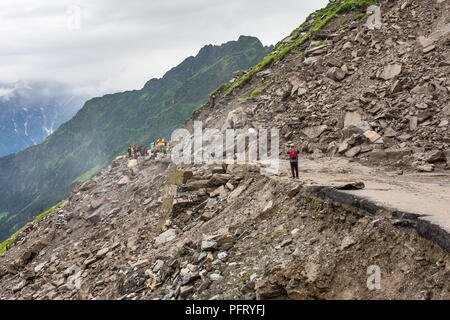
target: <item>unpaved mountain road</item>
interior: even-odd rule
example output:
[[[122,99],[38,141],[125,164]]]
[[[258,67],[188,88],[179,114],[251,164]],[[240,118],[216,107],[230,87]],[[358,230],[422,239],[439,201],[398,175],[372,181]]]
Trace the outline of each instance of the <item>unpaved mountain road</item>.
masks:
[[[394,172],[383,172],[382,169],[368,167],[355,162],[351,162],[344,158],[325,158],[312,160],[307,158],[299,158],[299,179],[309,185],[336,186],[351,182],[363,181],[365,185],[365,189],[346,192],[372,201],[382,206],[425,216],[421,218],[438,225],[450,234],[450,173],[446,172],[434,173],[406,173],[399,175]],[[281,160],[279,174],[282,179],[291,179],[290,166],[289,161]]]

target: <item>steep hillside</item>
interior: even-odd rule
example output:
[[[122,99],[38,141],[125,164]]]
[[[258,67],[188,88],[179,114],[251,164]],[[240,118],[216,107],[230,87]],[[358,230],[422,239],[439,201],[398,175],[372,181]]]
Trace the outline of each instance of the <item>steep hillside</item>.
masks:
[[[66,197],[75,184],[84,181],[110,162],[117,155],[124,152],[129,144],[149,143],[159,137],[166,136],[185,121],[196,107],[207,101],[209,94],[220,84],[229,80],[235,71],[249,68],[262,58],[271,49],[263,46],[257,38],[241,36],[237,41],[232,41],[220,46],[209,45],[201,49],[196,57],[189,57],[178,66],[166,73],[163,78],[149,80],[141,90],[112,94],[89,100],[77,114],[39,145],[31,147],[17,154],[0,159],[0,239],[4,239],[38,214]]]
[[[450,106],[449,90],[450,86],[449,25],[448,2],[435,3],[430,8],[421,1],[385,1],[381,7],[382,28],[371,30],[366,26],[369,17],[365,14],[369,1],[330,2],[328,7],[314,14],[298,29],[277,45],[273,53],[234,83],[222,90],[222,99],[215,110],[196,113],[195,120],[202,120],[205,127],[220,128],[230,112],[239,109],[248,127],[280,128],[282,143],[295,143],[302,151],[316,158],[327,156],[342,156],[370,164],[383,164],[402,170],[427,171],[448,169],[450,134],[449,126]]]
[[[41,142],[52,133],[63,123],[71,119],[87,99],[87,96],[77,95],[67,92],[67,88],[57,83],[39,82],[19,82],[11,84],[0,84],[0,157],[19,152],[30,146],[36,145]]]
[[[366,0],[333,1],[325,8],[314,13],[255,67],[216,91],[216,103],[198,108],[184,126],[192,130],[193,120],[201,120],[205,128],[227,129],[232,114],[242,128],[277,128],[281,130],[280,171],[273,172],[261,161],[249,164],[229,163],[227,168],[198,164],[175,165],[169,158],[142,157],[132,160],[121,155],[92,179],[76,186],[65,203],[52,214],[26,226],[6,247],[7,251],[0,260],[0,299],[194,299],[450,299],[450,235],[448,209],[450,189],[447,159],[448,137],[449,12],[449,1],[402,0],[381,2],[381,25],[366,11],[376,1]],[[429,216],[394,205],[397,197],[406,196],[397,190],[407,190],[415,202],[429,203],[432,213],[443,213],[441,222],[435,224]],[[292,141],[300,147],[300,179],[291,179],[285,144]],[[389,197],[388,203],[366,198],[362,189]],[[435,170],[439,172],[418,174],[418,170]],[[421,181],[417,188],[414,178]]]

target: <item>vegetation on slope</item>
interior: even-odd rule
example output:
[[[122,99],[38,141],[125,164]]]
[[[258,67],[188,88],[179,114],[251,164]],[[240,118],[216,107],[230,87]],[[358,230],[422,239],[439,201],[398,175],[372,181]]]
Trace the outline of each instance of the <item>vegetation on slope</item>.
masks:
[[[13,243],[13,242],[15,238],[21,231],[25,229],[25,226],[17,231],[6,240],[4,242],[0,243],[0,256],[4,254],[7,250],[7,246]],[[32,224],[35,223],[39,222],[39,221],[52,213],[58,208],[64,204],[67,200],[67,199],[60,202],[51,208],[37,216],[32,222]]]
[[[230,94],[236,87],[240,86],[248,81],[257,73],[266,67],[281,60],[293,49],[301,45],[311,37],[312,32],[322,28],[337,14],[352,11],[372,4],[376,4],[379,0],[346,0],[341,2],[334,2],[330,3],[324,8],[309,16],[305,22],[298,28],[293,31],[290,36],[279,42],[274,48],[272,53],[259,62],[256,66],[252,68],[250,72],[237,79],[226,91],[224,95],[226,96]],[[308,31],[299,35],[299,31],[308,26],[308,23],[312,18],[313,20]],[[291,43],[285,41],[289,38],[296,38]]]

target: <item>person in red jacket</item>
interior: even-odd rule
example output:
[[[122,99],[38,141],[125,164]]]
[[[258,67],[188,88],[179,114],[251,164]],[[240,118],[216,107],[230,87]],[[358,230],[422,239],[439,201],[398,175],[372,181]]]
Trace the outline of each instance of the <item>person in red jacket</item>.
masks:
[[[298,158],[299,150],[295,149],[293,144],[291,144],[290,147],[290,149],[288,153],[290,157],[290,161],[292,176],[295,180],[295,178],[299,178],[298,167]]]

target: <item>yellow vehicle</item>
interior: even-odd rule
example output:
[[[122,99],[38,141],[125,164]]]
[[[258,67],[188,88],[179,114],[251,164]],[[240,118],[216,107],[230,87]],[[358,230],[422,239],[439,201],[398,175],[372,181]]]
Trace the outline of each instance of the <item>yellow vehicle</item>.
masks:
[[[165,141],[165,139],[158,139],[157,141],[151,144],[151,151],[153,152],[160,153],[158,152],[166,153],[169,151],[168,142]]]
[[[160,140],[162,139],[158,139],[156,143],[155,144],[156,147],[165,147],[166,145],[166,143],[164,139]]]

